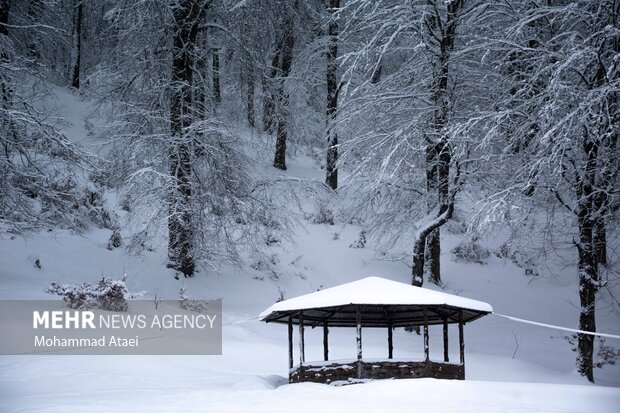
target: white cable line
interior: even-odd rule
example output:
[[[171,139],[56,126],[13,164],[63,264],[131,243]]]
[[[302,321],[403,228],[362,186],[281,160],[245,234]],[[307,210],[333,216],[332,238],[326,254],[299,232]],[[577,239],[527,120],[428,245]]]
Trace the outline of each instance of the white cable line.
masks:
[[[223,322],[222,326],[232,325],[239,324],[250,321],[255,320],[259,318],[259,316],[258,316],[247,319],[224,323]]]
[[[596,336],[610,338],[620,339],[620,335],[609,334],[575,329],[554,325],[528,320],[506,315],[494,312],[491,314],[501,317],[514,321],[538,326],[543,327],[573,332],[582,334],[586,334]]]

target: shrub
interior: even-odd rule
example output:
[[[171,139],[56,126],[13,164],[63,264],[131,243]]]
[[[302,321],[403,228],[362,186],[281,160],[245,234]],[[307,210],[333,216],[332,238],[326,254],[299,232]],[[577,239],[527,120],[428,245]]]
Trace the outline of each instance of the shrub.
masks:
[[[100,281],[93,283],[71,284],[60,284],[56,282],[52,282],[47,292],[62,296],[64,301],[73,309],[78,309],[99,308],[110,311],[127,311],[129,295],[128,291],[123,280],[113,280],[110,278],[103,277]]]
[[[107,247],[108,250],[112,250],[112,249],[120,247],[122,243],[122,238],[120,233],[118,230],[114,230],[108,242]]]
[[[310,217],[310,222],[314,224],[325,224],[334,225],[334,216],[333,212],[325,203],[319,202],[317,208],[317,212]]]
[[[512,251],[510,247],[507,243],[504,243],[495,251],[495,255],[500,258],[510,260],[514,264],[524,270],[525,275],[532,276],[538,276],[540,275],[536,267],[536,263],[535,259],[520,251],[516,250]]]
[[[484,264],[486,263],[486,259],[490,256],[489,250],[474,241],[463,241],[458,245],[451,250],[452,253],[456,260],[457,261],[473,263]]]
[[[356,249],[361,248],[365,248],[366,242],[367,242],[366,233],[363,229],[359,235],[358,239],[352,242],[349,247],[352,248]]]

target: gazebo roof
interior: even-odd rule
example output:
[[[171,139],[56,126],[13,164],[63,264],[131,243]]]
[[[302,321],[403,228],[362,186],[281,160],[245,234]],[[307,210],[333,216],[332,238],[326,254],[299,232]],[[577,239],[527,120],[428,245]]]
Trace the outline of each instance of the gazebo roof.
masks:
[[[299,323],[299,315],[302,311],[304,324],[312,326],[326,323],[331,326],[355,326],[357,309],[360,308],[362,315],[362,325],[368,327],[398,327],[424,324],[424,312],[426,308],[428,324],[441,324],[445,320],[449,323],[457,323],[462,312],[464,322],[472,321],[493,311],[491,305],[487,303],[394,281],[378,277],[368,277],[360,280],[315,292],[276,303],[260,314],[260,320],[267,322],[287,323],[290,317],[295,325]]]

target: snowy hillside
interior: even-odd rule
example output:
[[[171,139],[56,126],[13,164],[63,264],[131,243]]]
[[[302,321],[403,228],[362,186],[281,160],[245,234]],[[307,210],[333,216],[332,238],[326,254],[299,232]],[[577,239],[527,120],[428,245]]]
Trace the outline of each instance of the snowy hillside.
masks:
[[[98,280],[102,275],[119,278],[126,273],[128,290],[145,298],[162,297],[176,299],[182,286],[192,298],[224,298],[224,335],[223,356],[85,356],[25,355],[0,357],[0,412],[195,411],[339,411],[345,408],[367,411],[405,411],[415,407],[424,411],[485,412],[509,411],[614,412],[620,405],[620,365],[608,365],[596,370],[597,385],[587,384],[575,369],[575,354],[566,332],[513,322],[490,315],[466,327],[466,382],[426,379],[376,382],[339,388],[316,384],[287,384],[286,327],[257,322],[257,315],[276,301],[374,275],[409,283],[411,270],[405,258],[408,252],[393,250],[388,254],[379,254],[370,242],[363,248],[351,248],[363,229],[357,224],[315,224],[308,220],[300,220],[291,242],[282,242],[270,247],[272,260],[268,266],[221,267],[197,274],[194,278],[175,277],[175,271],[165,268],[165,246],[159,245],[137,257],[129,254],[125,248],[107,249],[111,230],[93,228],[79,234],[69,230],[53,229],[26,236],[4,236],[0,241],[0,299],[57,299],[46,292],[51,282],[75,283]],[[447,233],[442,256],[444,291],[487,302],[499,313],[562,326],[574,326],[579,310],[575,269],[558,265],[550,276],[529,277],[511,261],[490,254],[484,264],[459,262],[450,251],[466,237]],[[89,135],[84,127],[91,103],[60,88],[53,90],[59,115],[66,120],[66,130],[73,140]],[[620,334],[620,313],[609,295],[602,293],[597,315],[599,331]],[[395,333],[395,358],[422,358],[422,337],[399,329]],[[355,347],[354,332],[345,328],[330,332],[332,358],[353,358]],[[300,155],[291,161],[286,177],[321,180],[322,172],[314,160]],[[369,330],[365,335],[365,357],[385,357],[385,332]],[[321,359],[321,332],[309,330],[306,338],[307,360]],[[431,328],[431,358],[441,358],[441,330]],[[122,216],[115,193],[109,192],[105,203]],[[268,157],[256,159],[275,180],[284,175],[270,170]],[[314,200],[304,200],[304,207],[311,212],[317,206]],[[483,240],[492,251],[499,246],[491,240]],[[451,348],[451,357],[458,357],[457,348]],[[440,289],[430,283],[425,288]],[[607,343],[619,347],[611,338]],[[130,235],[122,230],[123,240]]]

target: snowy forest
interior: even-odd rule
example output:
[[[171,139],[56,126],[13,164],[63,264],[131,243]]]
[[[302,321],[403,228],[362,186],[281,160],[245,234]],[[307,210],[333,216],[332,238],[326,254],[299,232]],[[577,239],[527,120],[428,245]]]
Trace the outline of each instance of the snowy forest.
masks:
[[[620,333],[620,147],[620,0],[123,0],[0,0],[0,259],[3,299],[33,298],[29,292],[45,289],[53,280],[79,282],[128,273],[127,288],[161,295],[173,291],[223,297],[226,310],[241,318],[278,300],[339,283],[329,271],[354,277],[386,275],[412,285],[482,298],[515,315],[587,332]],[[595,382],[600,371],[608,385],[620,387],[619,341],[578,333],[544,344],[533,342],[528,348],[563,349],[558,369],[575,370],[576,381]],[[506,326],[507,361],[524,354],[529,344]],[[233,311],[235,302],[253,301],[255,306]],[[481,322],[481,335],[499,327]],[[10,361],[3,356],[4,371],[15,373]],[[550,330],[539,333],[548,342]]]

